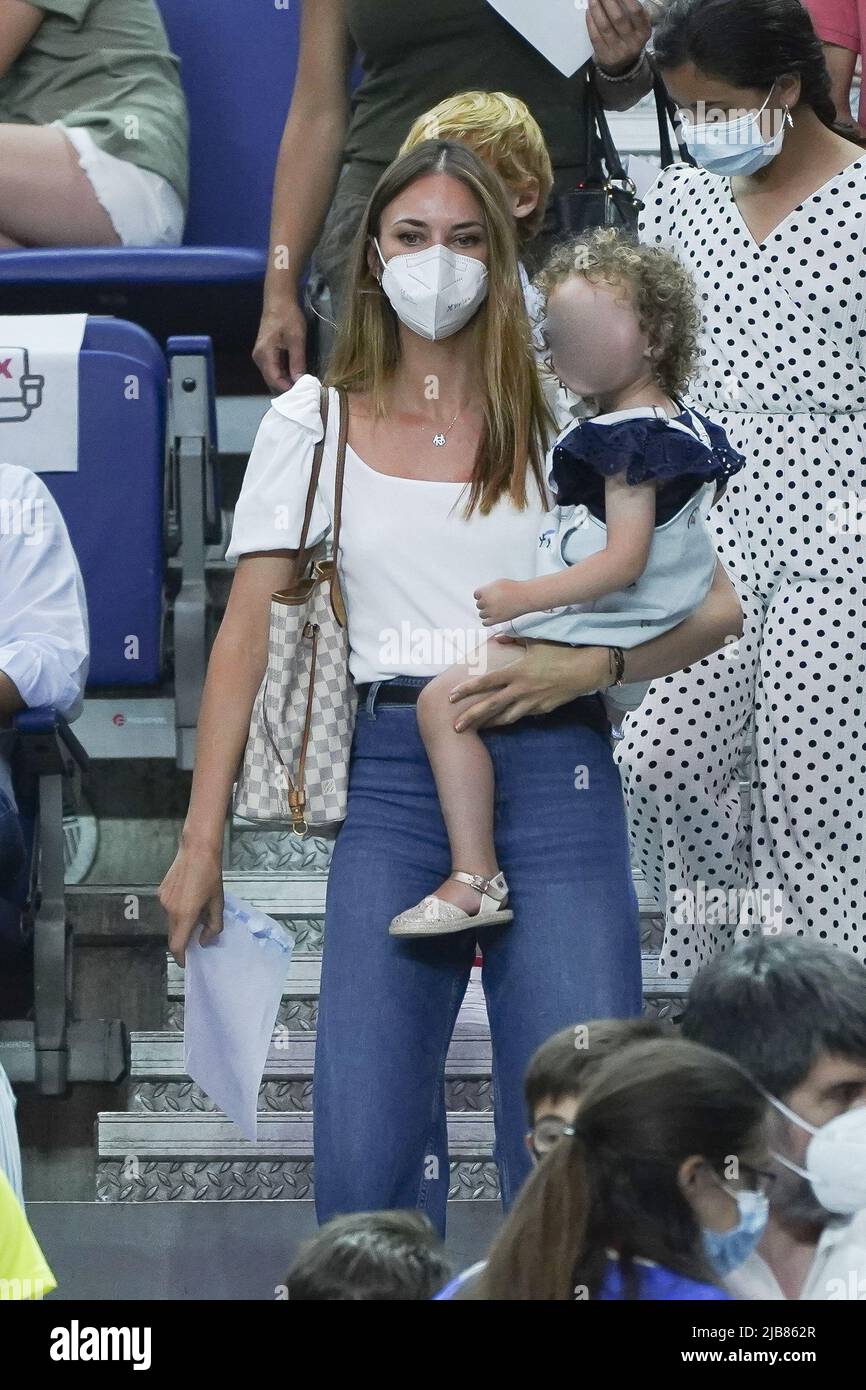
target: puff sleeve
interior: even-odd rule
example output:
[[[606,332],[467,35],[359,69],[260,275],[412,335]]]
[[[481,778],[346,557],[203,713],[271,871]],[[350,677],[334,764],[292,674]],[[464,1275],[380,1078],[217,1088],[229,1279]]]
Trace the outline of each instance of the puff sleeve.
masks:
[[[320,382],[312,375],[305,375],[287,392],[276,398],[260,424],[249,460],[235,511],[231,537],[225,557],[232,561],[249,552],[294,549],[298,546],[316,445],[322,437]],[[307,542],[310,548],[329,532],[332,520],[330,509],[322,494],[321,478],[313,507]],[[328,473],[323,460],[322,479]],[[332,410],[337,408],[332,392]]]
[[[585,420],[560,442],[553,451],[552,479],[561,502],[568,491],[569,475],[578,467],[606,478],[622,472],[631,486],[652,481],[663,484],[685,476],[696,482],[725,481],[745,466],[746,459],[730,445],[722,428],[700,417],[710,441],[709,448],[688,429],[659,419],[633,419],[605,426]]]

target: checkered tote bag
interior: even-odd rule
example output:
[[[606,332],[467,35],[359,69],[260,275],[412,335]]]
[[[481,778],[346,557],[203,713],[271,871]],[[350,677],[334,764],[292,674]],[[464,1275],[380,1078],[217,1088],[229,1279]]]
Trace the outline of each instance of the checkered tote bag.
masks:
[[[296,579],[288,589],[272,594],[267,669],[254,704],[242,768],[236,787],[234,805],[237,814],[251,821],[288,825],[299,835],[337,825],[346,815],[349,760],[356,708],[356,691],[348,669],[348,639],[345,608],[337,568],[348,415],[345,393],[339,389],[340,416],[331,553],[326,559],[306,555],[306,543],[321,466],[328,421],[328,390],[322,387],[323,438],[316,447],[298,550]]]

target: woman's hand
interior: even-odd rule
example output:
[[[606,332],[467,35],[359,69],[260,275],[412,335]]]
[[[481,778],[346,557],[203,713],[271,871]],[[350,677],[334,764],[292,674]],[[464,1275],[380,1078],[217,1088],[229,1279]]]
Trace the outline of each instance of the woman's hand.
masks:
[[[605,72],[613,76],[628,72],[639,59],[652,33],[651,22],[645,10],[637,0],[588,0],[586,21],[597,64]]]
[[[611,684],[608,648],[597,647],[575,648],[560,644],[535,641],[529,644],[508,636],[497,636],[491,641],[523,648],[525,655],[507,666],[461,683],[451,693],[452,703],[464,702],[455,723],[455,729],[459,731],[495,725],[511,724],[526,716],[546,714],[582,695],[590,694]]]
[[[159,899],[169,918],[168,944],[170,952],[179,965],[184,966],[186,949],[197,927],[202,924],[200,944],[206,945],[222,932],[224,903],[221,850],[209,845],[185,844],[183,838],[177,854],[159,889]]]
[[[252,708],[266,668],[271,595],[292,581],[298,559],[293,552],[246,553],[239,559],[222,621],[212,647],[199,712],[195,762],[189,806],[177,856],[161,884],[158,897],[168,916],[169,949],[179,964],[183,964],[186,948],[199,923],[203,923],[202,945],[212,941],[223,927],[222,849],[225,820],[235,778],[248,739]]]
[[[306,371],[306,348],[307,324],[302,309],[295,299],[277,309],[265,306],[256,343],[253,350],[253,358],[270,390],[279,393],[287,391]]]
[[[612,674],[608,647],[570,647],[563,644],[535,641],[529,644],[510,637],[499,636],[491,640],[526,648],[525,656],[508,665],[461,683],[451,693],[452,702],[466,701],[457,714],[454,727],[459,730],[513,722],[525,716],[548,713],[578,696],[610,689]],[[624,683],[653,681],[681,671],[701,661],[743,634],[743,611],[735,590],[719,560],[710,589],[699,608],[671,630],[625,651]]]

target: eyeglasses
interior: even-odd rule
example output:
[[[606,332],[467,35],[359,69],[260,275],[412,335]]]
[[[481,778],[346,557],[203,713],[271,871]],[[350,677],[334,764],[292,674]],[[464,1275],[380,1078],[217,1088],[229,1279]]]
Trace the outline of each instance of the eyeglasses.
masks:
[[[573,1125],[560,1116],[548,1116],[542,1118],[530,1131],[528,1136],[532,1150],[536,1158],[543,1158],[555,1147],[562,1137],[574,1135]],[[739,1163],[739,1173],[749,1181],[751,1189],[758,1191],[767,1197],[771,1195],[779,1176],[775,1173],[741,1161]]]
[[[552,1150],[569,1127],[568,1122],[564,1119],[556,1117],[543,1118],[543,1119],[531,1129],[529,1136],[531,1146],[536,1157],[542,1157]]]

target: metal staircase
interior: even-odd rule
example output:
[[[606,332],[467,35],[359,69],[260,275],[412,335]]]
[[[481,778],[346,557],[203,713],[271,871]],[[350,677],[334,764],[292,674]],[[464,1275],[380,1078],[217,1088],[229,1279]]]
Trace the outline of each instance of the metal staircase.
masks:
[[[226,874],[226,889],[283,921],[296,939],[259,1096],[260,1136],[257,1144],[248,1143],[184,1072],[183,1047],[184,977],[172,959],[167,964],[164,1030],[132,1033],[129,1109],[99,1114],[98,1127],[97,1195],[106,1202],[309,1199],[313,1196],[312,1077],[320,976],[326,865],[311,873],[252,868]],[[492,1200],[498,1196],[498,1176],[493,1157],[493,1123],[490,1034],[478,968],[474,969],[445,1064],[451,1168],[449,1200]],[[641,910],[645,1012],[658,1017],[676,1017],[687,985],[658,976],[659,913],[639,875],[634,876]],[[233,858],[243,860],[256,850],[248,831]]]

